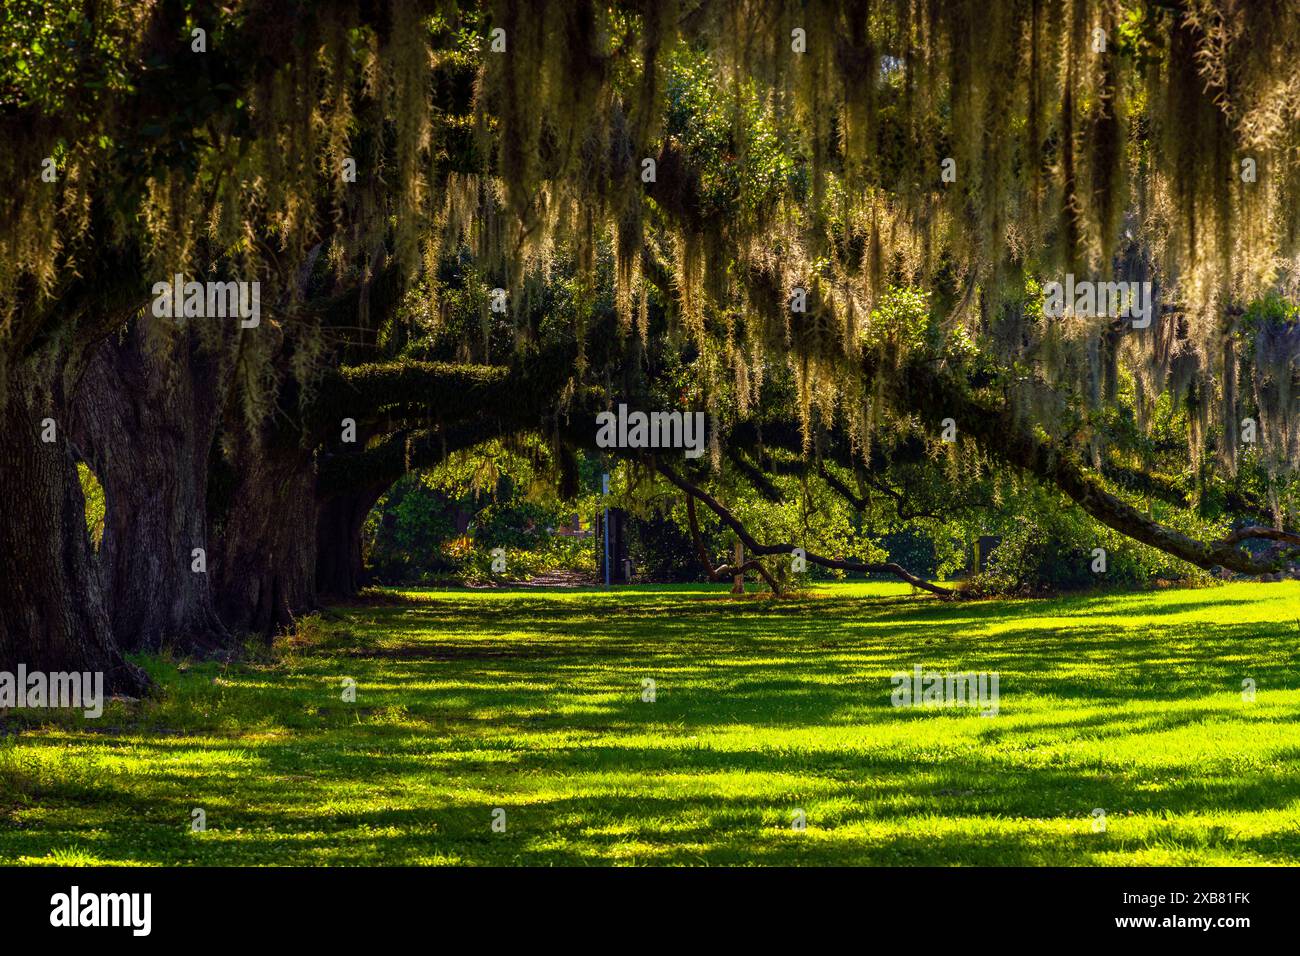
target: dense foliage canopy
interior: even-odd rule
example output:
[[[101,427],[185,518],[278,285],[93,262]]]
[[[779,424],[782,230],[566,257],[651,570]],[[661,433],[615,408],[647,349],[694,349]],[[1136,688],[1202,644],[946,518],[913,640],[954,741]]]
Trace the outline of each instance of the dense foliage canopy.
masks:
[[[590,489],[594,413],[619,403],[709,413],[709,454],[697,462],[626,450],[625,505],[675,515],[678,529],[734,532],[770,580],[796,543],[823,569],[910,574],[896,555],[921,531],[941,551],[981,530],[1007,535],[1027,562],[1052,549],[1075,567],[1096,547],[1140,542],[1143,566],[1275,574],[1294,556],[1300,442],[1300,314],[1294,306],[1300,210],[1300,12],[1288,0],[853,0],[426,3],[422,1],[13,3],[0,28],[0,398],[5,417],[3,494],[25,514],[0,526],[0,660],[108,665],[129,686],[120,647],[229,647],[232,631],[271,632],[328,593],[357,589],[366,515],[400,478],[487,443],[521,453],[563,499]],[[261,324],[157,317],[149,308],[155,283],[175,277],[261,283]],[[1144,287],[1149,310],[1043,307],[1075,281]],[[99,554],[85,540],[78,462],[102,480],[106,515]],[[955,557],[934,553],[929,568],[952,570]]]

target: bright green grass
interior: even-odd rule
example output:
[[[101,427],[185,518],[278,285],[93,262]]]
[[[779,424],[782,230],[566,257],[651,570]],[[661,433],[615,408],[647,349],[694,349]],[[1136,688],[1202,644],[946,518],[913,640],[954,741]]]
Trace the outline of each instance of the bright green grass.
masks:
[[[522,590],[405,592],[386,603],[337,609],[286,645],[273,663],[232,666],[146,661],[165,692],[144,705],[113,704],[99,721],[10,716],[0,735],[0,863],[205,864],[1300,864],[1300,582],[1050,600],[945,605],[892,585],[842,585],[789,601],[729,598],[720,588],[636,588],[558,593]],[[937,670],[999,671],[1000,715],[985,719],[968,710],[891,708],[889,674],[918,663]],[[190,833],[191,808],[206,810],[208,832]],[[357,680],[356,704],[341,701],[342,678]],[[1107,832],[1092,833],[1089,813],[1105,808]],[[657,702],[641,702],[645,677],[657,681]],[[1242,678],[1258,682],[1256,702],[1242,701]],[[495,807],[506,809],[506,833],[490,829]],[[790,827],[796,807],[806,812],[806,831]]]

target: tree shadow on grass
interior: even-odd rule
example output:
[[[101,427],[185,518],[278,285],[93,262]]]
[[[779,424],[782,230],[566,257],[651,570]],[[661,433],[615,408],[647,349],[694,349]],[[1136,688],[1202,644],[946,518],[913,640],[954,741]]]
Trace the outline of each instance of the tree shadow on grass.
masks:
[[[5,854],[38,858],[70,846],[84,847],[106,859],[130,858],[145,863],[244,861],[289,864],[369,862],[396,863],[441,856],[469,863],[583,864],[625,861],[692,863],[947,864],[957,862],[1003,865],[1087,864],[1103,853],[1149,848],[1265,856],[1281,863],[1300,860],[1294,821],[1263,834],[1239,835],[1184,815],[1281,810],[1300,800],[1300,780],[1294,773],[1262,772],[1243,779],[1177,780],[1197,768],[1177,768],[1160,791],[1112,772],[1046,767],[1007,769],[969,757],[924,760],[868,755],[814,765],[793,755],[612,747],[524,754],[512,773],[498,775],[496,792],[475,799],[429,791],[410,799],[401,783],[430,773],[430,764],[403,754],[369,753],[363,764],[319,771],[295,789],[284,788],[286,770],[301,770],[301,749],[275,744],[257,750],[245,772],[223,779],[181,773],[152,775],[146,784],[108,780],[92,800],[84,792],[44,794],[52,810],[75,809],[75,818],[42,828],[4,829]],[[654,778],[669,773],[699,778],[696,785],[708,791],[711,774],[771,776],[770,785],[751,793],[672,793],[671,782]],[[551,772],[566,773],[566,785],[580,785],[591,771],[593,792],[577,796],[540,792],[535,781]],[[1091,808],[1105,807],[1113,823],[1107,835],[1088,831]],[[198,835],[187,832],[192,806],[205,807],[211,831]],[[807,810],[808,834],[790,833],[789,816],[795,807]],[[355,804],[358,769],[374,788],[369,805]],[[507,812],[507,834],[491,832],[491,812],[498,806]],[[173,742],[156,742],[161,756],[181,748]],[[1126,826],[1129,813],[1148,818],[1137,828]],[[625,775],[631,783],[610,784],[609,773]],[[1300,755],[1294,750],[1279,755],[1284,765]]]
[[[170,699],[131,722],[81,727],[22,725],[19,741],[68,748],[80,770],[42,773],[0,820],[0,860],[84,845],[108,859],[147,862],[401,862],[442,857],[477,863],[701,862],[825,863],[1084,863],[1137,846],[1296,861],[1297,747],[1268,747],[1267,734],[1300,710],[1268,693],[1298,685],[1294,635],[1274,624],[1137,619],[1155,599],[1098,597],[1081,602],[1101,615],[1132,614],[1135,626],[1121,631],[1072,611],[1047,625],[1050,601],[952,606],[929,600],[748,602],[674,594],[564,602],[535,596],[481,602],[441,598],[337,612],[360,648],[340,639],[301,649],[291,669],[247,665],[218,673],[215,664],[168,676]],[[985,721],[959,709],[891,708],[889,674],[928,669],[1001,672],[1001,715]],[[1095,748],[1184,734],[1220,722],[1253,744],[1249,761],[1212,748],[1210,766],[1175,753],[1137,764]],[[1170,819],[1125,846],[1121,836],[1087,832],[1087,813],[1096,807]],[[1269,813],[1279,824],[1262,835],[1229,834],[1190,815]],[[1237,697],[1243,675],[1257,680],[1261,704],[1254,710]],[[811,833],[790,835],[787,814],[806,803]],[[207,808],[214,834],[188,833],[191,808]],[[509,839],[489,829],[492,806],[509,811]],[[341,676],[356,678],[358,703],[338,699]],[[1190,600],[1172,606],[1199,611],[1240,601]],[[655,704],[639,697],[647,675],[659,685]],[[146,769],[114,771],[119,756]]]

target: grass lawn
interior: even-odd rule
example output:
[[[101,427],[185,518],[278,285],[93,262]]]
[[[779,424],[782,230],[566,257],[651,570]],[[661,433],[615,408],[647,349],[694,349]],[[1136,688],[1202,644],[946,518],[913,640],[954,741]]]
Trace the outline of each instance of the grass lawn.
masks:
[[[727,597],[726,586],[585,591],[405,591],[315,617],[263,660],[233,665],[146,659],[163,692],[157,700],[112,703],[99,720],[13,711],[0,721],[0,864],[1296,864],[1300,855],[1300,581],[1037,601],[944,604],[892,584],[844,584],[788,601]],[[1001,710],[992,718],[968,708],[894,708],[889,675],[916,664],[938,671],[998,671]],[[206,812],[206,833],[190,831],[195,807]],[[342,700],[343,678],[356,680],[356,703]],[[1105,809],[1105,832],[1093,832],[1092,809]],[[656,681],[656,701],[642,701],[644,678]],[[494,807],[505,810],[505,833],[492,830]],[[1255,702],[1243,701],[1242,680],[1258,684]],[[806,830],[791,827],[796,809],[806,814]]]

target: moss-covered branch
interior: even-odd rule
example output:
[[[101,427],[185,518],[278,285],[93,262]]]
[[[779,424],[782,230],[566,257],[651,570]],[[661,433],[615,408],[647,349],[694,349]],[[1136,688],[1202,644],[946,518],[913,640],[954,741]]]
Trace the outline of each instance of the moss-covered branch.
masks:
[[[318,498],[324,500],[337,495],[369,488],[387,488],[408,472],[436,466],[454,452],[466,449],[508,433],[508,427],[498,419],[481,418],[441,428],[391,432],[382,436],[368,447],[358,453],[328,455],[320,464],[317,486]]]
[[[391,418],[420,418],[432,423],[454,423],[506,407],[510,401],[508,388],[512,375],[508,367],[413,361],[395,361],[338,368],[327,373],[318,384],[308,428],[308,434],[320,440],[339,427],[343,419],[352,418],[358,425],[378,423]]]
[[[988,453],[1057,487],[1090,515],[1120,533],[1206,570],[1220,567],[1252,576],[1276,571],[1283,565],[1283,556],[1256,558],[1237,546],[1247,539],[1266,537],[1292,544],[1300,543],[1300,534],[1259,528],[1244,529],[1219,541],[1201,541],[1153,520],[1104,487],[1101,481],[1090,474],[1072,453],[1020,421],[1008,407],[993,407],[972,396],[955,376],[922,363],[914,363],[906,369],[904,400],[937,427],[942,418],[954,418],[960,434],[974,438]]]

